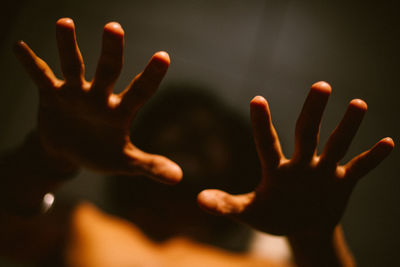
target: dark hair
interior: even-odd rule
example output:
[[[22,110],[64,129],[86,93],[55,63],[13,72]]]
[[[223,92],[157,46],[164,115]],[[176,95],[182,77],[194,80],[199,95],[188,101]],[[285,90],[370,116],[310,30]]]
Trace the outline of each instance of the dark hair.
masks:
[[[179,164],[183,168],[184,177],[181,183],[175,186],[164,185],[143,177],[118,177],[114,179],[109,179],[111,199],[120,215],[127,217],[136,223],[154,240],[164,240],[175,235],[185,235],[202,242],[209,243],[233,250],[242,250],[246,248],[250,235],[250,230],[228,219],[207,214],[199,210],[196,203],[196,196],[202,189],[215,188],[227,191],[234,194],[251,192],[256,185],[260,176],[259,165],[248,120],[244,120],[241,116],[221,102],[210,90],[190,85],[176,84],[167,87],[142,109],[132,130],[132,140],[135,145],[147,152],[161,154],[170,158]],[[170,225],[183,224],[172,231],[162,224]]]

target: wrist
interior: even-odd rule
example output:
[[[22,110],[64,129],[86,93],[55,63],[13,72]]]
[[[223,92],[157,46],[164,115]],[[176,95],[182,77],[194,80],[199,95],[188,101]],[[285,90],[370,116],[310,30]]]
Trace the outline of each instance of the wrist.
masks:
[[[36,132],[32,132],[27,137],[21,146],[15,150],[1,157],[1,167],[2,175],[0,181],[0,202],[1,211],[6,214],[23,217],[30,217],[40,214],[43,209],[43,199],[46,194],[55,190],[65,181],[76,175],[78,171],[78,167],[66,160],[48,154],[41,144],[39,136]]]
[[[289,240],[293,240],[293,242],[308,242],[314,244],[317,242],[324,242],[331,241],[333,238],[337,227],[340,227],[338,226],[333,226],[333,227],[306,229],[290,234],[287,236]]]
[[[333,228],[315,231],[310,231],[298,233],[288,236],[289,243],[292,249],[293,255],[298,266],[322,266],[331,267],[343,266],[348,267],[355,266],[353,258],[346,244],[341,227],[337,226]]]

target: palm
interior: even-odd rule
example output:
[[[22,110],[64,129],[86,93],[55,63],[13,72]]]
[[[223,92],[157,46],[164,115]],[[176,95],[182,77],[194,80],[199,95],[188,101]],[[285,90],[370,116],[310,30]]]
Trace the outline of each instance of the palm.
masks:
[[[40,102],[39,115],[39,128],[42,138],[49,149],[54,150],[69,157],[82,164],[91,166],[96,169],[99,169],[111,172],[119,169],[118,162],[123,162],[122,158],[124,147],[129,144],[129,133],[130,121],[128,117],[117,114],[117,110],[113,109],[106,103],[97,103],[90,94],[83,91],[71,92],[74,88],[68,88],[65,86],[58,91],[54,91],[50,102],[44,101]],[[87,155],[89,152],[92,156]]]
[[[306,230],[314,229],[321,227],[333,229],[340,219],[352,190],[352,185],[345,180],[340,178],[335,174],[335,170],[329,171],[318,165],[305,167],[303,166],[297,166],[288,161],[282,165],[268,177],[263,178],[269,181],[268,185],[259,187],[256,191],[254,199],[247,208],[244,216],[248,217],[248,222],[255,227],[265,232],[276,234],[286,234]],[[263,215],[254,220],[253,213],[259,213]]]
[[[367,109],[366,103],[361,100],[352,100],[341,122],[331,135],[321,155],[316,155],[321,118],[331,91],[330,86],[326,83],[320,82],[313,85],[304,105],[296,125],[295,144],[295,151],[292,159],[286,159],[281,150],[279,140],[271,121],[270,112],[266,100],[261,97],[254,98],[251,103],[251,114],[254,136],[262,169],[262,179],[255,191],[247,194],[234,196],[220,190],[205,190],[199,194],[198,199],[200,206],[213,213],[230,215],[262,231],[274,234],[285,235],[322,229],[333,230],[339,221],[344,211],[350,195],[358,179],[379,164],[390,152],[394,145],[390,138],[384,138],[371,149],[359,155],[345,165],[339,166],[338,162],[343,158],[358,128]]]
[[[19,42],[16,46],[16,54],[39,88],[40,97],[38,123],[38,128],[43,146],[50,154],[63,158],[72,162],[101,172],[130,175],[144,174],[163,182],[176,183],[181,179],[182,174],[180,168],[176,164],[161,156],[148,154],[135,147],[130,140],[130,125],[138,110],[157,89],[169,66],[169,55],[164,52],[159,52],[154,55],[142,73],[136,76],[125,90],[120,94],[114,94],[113,89],[122,67],[123,61],[124,32],[119,24],[114,22],[107,24],[104,29],[102,50],[94,79],[90,82],[85,80],[83,60],[76,42],[75,28],[72,20],[63,18],[57,22],[57,38],[62,69],[65,80],[58,80],[44,61],[37,57],[25,43]]]

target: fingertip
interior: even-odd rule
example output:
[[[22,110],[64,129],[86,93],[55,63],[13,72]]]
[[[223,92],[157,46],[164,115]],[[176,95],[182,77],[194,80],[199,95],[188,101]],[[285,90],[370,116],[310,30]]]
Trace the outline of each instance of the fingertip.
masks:
[[[158,161],[154,161],[155,165],[150,167],[145,173],[148,176],[159,182],[170,185],[174,185],[179,183],[182,179],[183,175],[183,173],[181,169],[178,165],[173,162],[172,162],[167,159],[168,162],[165,162],[166,159],[164,157],[160,157]]]
[[[20,40],[19,40],[15,42],[14,41],[13,47],[13,51],[17,53],[20,52],[21,49],[26,45],[24,41]]]
[[[66,18],[60,18],[56,23],[57,30],[58,29],[63,29],[74,30],[75,26],[73,20],[70,18],[64,17]]]
[[[183,176],[183,173],[181,168],[176,164],[174,163],[169,166],[165,176],[164,177],[167,184],[173,185],[178,183],[182,180]]]
[[[65,25],[63,24],[73,25],[74,23],[72,19],[67,17],[63,17],[63,18],[58,19],[56,24],[59,25]]]
[[[167,70],[168,70],[170,63],[170,59],[168,53],[163,51],[162,51],[155,53],[151,58],[146,68],[146,70],[150,71],[150,73],[160,75],[165,75]]]
[[[27,44],[22,40],[19,40],[15,42],[14,45],[15,46],[19,47]]]
[[[207,192],[211,190],[204,190],[200,192],[197,196],[197,201],[200,206],[203,207],[203,205],[209,202],[210,198],[210,194]]]
[[[30,54],[34,54],[34,53],[30,48],[24,41],[20,40],[19,40],[13,44],[13,51],[17,58],[23,59],[24,58],[28,55]]]
[[[268,103],[266,99],[262,96],[258,96],[260,95],[256,96],[250,101],[250,106],[253,108],[264,107],[268,107]]]
[[[369,151],[375,151],[373,152],[377,155],[380,155],[379,158],[383,158],[382,159],[386,157],[391,153],[394,148],[395,145],[393,139],[389,137],[386,137],[382,139]]]
[[[251,101],[252,102],[257,102],[255,103],[264,102],[266,101],[264,97],[259,95],[255,96]]]
[[[366,102],[360,99],[354,99],[350,101],[349,106],[354,107],[352,108],[356,108],[365,112],[366,110],[367,112],[368,107]]]
[[[124,35],[124,31],[121,25],[117,22],[108,22],[104,27],[104,32],[110,34],[121,37],[125,36]]]
[[[218,196],[222,193],[218,190],[214,189],[208,189],[201,191],[197,196],[197,202],[200,207],[201,208],[206,211],[210,213],[219,215],[221,212],[217,204],[218,202],[217,200]]]
[[[389,149],[393,149],[395,146],[395,144],[392,138],[390,137],[385,137],[387,138],[383,138],[380,142],[381,144],[385,146]]]
[[[260,96],[256,96],[251,100],[250,105],[250,115],[253,126],[254,127],[260,123],[264,124],[265,119],[270,120],[269,115],[270,112],[268,103],[266,99],[264,97]]]
[[[158,51],[160,52],[156,52],[152,57],[152,61],[157,63],[159,65],[164,67],[168,67],[170,64],[170,57],[168,53],[164,51]]]
[[[329,95],[331,94],[332,90],[330,84],[324,81],[320,81],[315,83],[311,86],[311,90],[322,94]]]

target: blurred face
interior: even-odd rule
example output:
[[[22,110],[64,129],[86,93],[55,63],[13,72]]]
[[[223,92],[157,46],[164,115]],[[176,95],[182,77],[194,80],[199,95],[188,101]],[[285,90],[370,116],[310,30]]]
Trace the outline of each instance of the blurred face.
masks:
[[[120,184],[116,186],[118,192],[114,193],[120,206],[124,207],[124,216],[136,224],[150,236],[157,240],[162,240],[176,235],[189,237],[200,241],[213,239],[236,224],[225,218],[212,216],[202,211],[197,205],[197,194],[207,188],[216,188],[235,193],[244,193],[252,188],[251,179],[247,179],[247,175],[253,177],[254,164],[258,168],[258,162],[250,134],[247,127],[241,121],[231,119],[231,114],[215,106],[211,106],[208,101],[180,107],[179,103],[192,104],[190,97],[188,102],[182,101],[174,104],[167,101],[167,105],[151,109],[153,115],[144,115],[143,124],[136,127],[137,131],[133,133],[132,141],[140,148],[146,151],[163,155],[178,163],[183,168],[183,179],[180,184],[173,186],[163,185],[144,177],[119,177]]]
[[[140,177],[130,186],[132,197],[131,202],[132,208],[128,215],[129,219],[144,229],[162,238],[173,235],[198,236],[204,236],[208,235],[206,226],[209,222],[210,218],[215,219],[210,215],[205,213],[199,209],[196,203],[197,194],[203,189],[215,186],[219,181],[229,179],[230,156],[229,147],[221,136],[220,126],[211,119],[212,115],[207,110],[195,109],[189,113],[183,114],[183,116],[165,124],[144,143],[151,144],[151,150],[168,157],[176,162],[183,168],[184,178],[180,184],[172,187],[154,182],[144,177]]]

